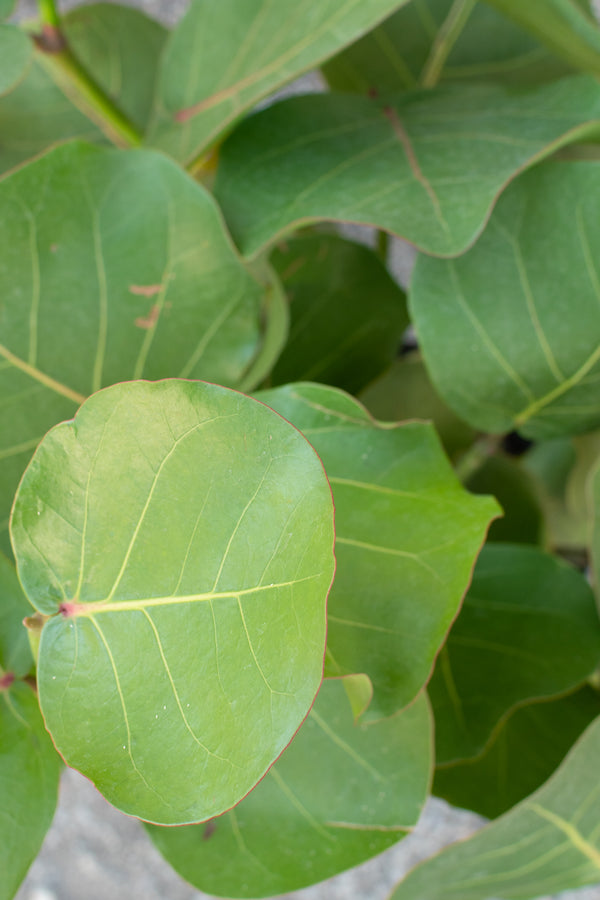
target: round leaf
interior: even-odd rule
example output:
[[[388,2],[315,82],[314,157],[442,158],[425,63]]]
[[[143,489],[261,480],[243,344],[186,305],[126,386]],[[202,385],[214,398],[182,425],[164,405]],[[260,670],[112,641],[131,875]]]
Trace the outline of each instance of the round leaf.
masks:
[[[428,793],[432,752],[432,724],[427,702],[423,694],[404,712],[373,725],[355,725],[341,680],[325,680],[310,714],[297,736],[265,778],[235,810],[203,826],[174,829],[149,827],[150,836],[170,864],[187,880],[204,891],[220,896],[254,898],[292,891],[330,877],[373,856],[400,840],[416,824]]]
[[[33,606],[50,617],[42,631],[37,677],[43,714],[58,749],[68,763],[91,779],[111,803],[130,814],[165,825],[207,820],[239,802],[288,744],[307,712],[321,681],[325,638],[325,602],[333,571],[333,511],[330,491],[321,464],[311,447],[292,426],[261,404],[229,390],[202,382],[171,381],[115,385],[90,397],[73,420],[55,427],[42,442],[22,480],[10,524],[20,578]]]
[[[439,392],[458,415],[482,431],[500,433],[518,428],[525,436],[539,440],[597,428],[600,424],[600,265],[600,231],[595,200],[600,190],[600,162],[554,162],[540,165],[518,179],[501,198],[482,237],[471,250],[455,261],[418,257],[410,292],[414,323],[430,374]]]

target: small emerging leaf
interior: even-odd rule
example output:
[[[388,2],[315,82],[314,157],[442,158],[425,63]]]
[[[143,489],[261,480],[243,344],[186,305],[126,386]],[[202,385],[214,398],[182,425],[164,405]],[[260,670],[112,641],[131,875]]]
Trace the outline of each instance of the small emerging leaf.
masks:
[[[72,421],[55,427],[42,442],[23,478],[13,509],[11,531],[20,577],[32,605],[50,618],[42,631],[38,667],[40,701],[46,724],[62,757],[94,782],[111,803],[129,814],[157,823],[176,824],[205,820],[233,806],[253,787],[289,742],[308,711],[321,680],[325,639],[325,601],[333,573],[333,511],[330,491],[319,459],[298,431],[262,404],[221,387],[198,382],[172,380],[115,385],[89,398]]]

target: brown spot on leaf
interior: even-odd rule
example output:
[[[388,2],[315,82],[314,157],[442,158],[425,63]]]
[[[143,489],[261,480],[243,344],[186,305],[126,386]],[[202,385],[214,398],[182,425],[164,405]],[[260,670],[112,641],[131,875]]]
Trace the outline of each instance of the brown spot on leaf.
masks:
[[[151,285],[129,285],[129,292],[137,296],[152,297],[159,293],[162,290],[163,284],[155,284]]]
[[[203,833],[202,840],[206,841],[210,839],[214,833],[217,827],[215,819],[212,819],[207,822]]]
[[[11,672],[6,672],[0,679],[0,691],[9,689],[15,680],[15,675]]]
[[[155,326],[158,320],[160,313],[160,305],[155,304],[146,317],[139,317],[135,319],[135,325],[140,328],[148,330]]]
[[[50,245],[50,252],[55,253],[57,252],[58,248],[58,244],[54,243]]]

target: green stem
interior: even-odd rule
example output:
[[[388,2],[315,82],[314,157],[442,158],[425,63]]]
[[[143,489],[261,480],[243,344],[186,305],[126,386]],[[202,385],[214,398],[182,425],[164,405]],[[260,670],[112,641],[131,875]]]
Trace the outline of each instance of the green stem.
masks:
[[[38,0],[38,5],[40,20],[43,26],[48,26],[53,29],[60,30],[60,20],[55,0]]]
[[[485,463],[489,458],[495,454],[499,447],[504,435],[484,435],[475,441],[467,451],[463,455],[455,466],[455,473],[462,483],[466,483]]]
[[[60,26],[60,18],[54,0],[38,0],[38,4],[42,26],[42,33],[36,40],[39,52],[38,59],[45,67],[56,84],[82,113],[95,122],[108,138],[118,146],[125,147],[137,146],[141,144],[142,136],[137,129],[121,111],[81,64],[71,51]]]
[[[438,82],[444,66],[476,3],[476,0],[455,0],[445,20],[439,30],[421,75],[420,82],[423,87],[428,88],[434,87]]]
[[[377,254],[383,263],[387,265],[389,253],[389,245],[390,245],[388,232],[381,230],[377,232],[377,243],[376,250]]]

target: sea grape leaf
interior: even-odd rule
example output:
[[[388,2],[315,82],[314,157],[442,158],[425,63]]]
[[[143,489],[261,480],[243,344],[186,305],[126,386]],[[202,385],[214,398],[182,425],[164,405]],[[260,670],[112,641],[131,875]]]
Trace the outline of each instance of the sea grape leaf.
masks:
[[[515,91],[493,84],[444,85],[432,90],[401,93],[380,99],[350,94],[324,94],[288,98],[244,120],[221,148],[215,190],[238,245],[249,258],[297,225],[323,220],[348,221],[372,225],[405,238],[426,252],[447,257],[463,253],[480,234],[499,193],[522,169],[576,138],[598,133],[600,116],[600,86],[590,76],[577,76],[532,89]]]
[[[321,457],[332,488],[336,510],[336,577],[328,604],[327,675],[367,674],[373,684],[373,699],[365,717],[372,720],[391,715],[411,701],[427,681],[436,655],[457,612],[488,525],[499,509],[493,499],[469,495],[456,479],[431,424],[411,423],[391,427],[375,422],[355,399],[333,388],[308,384],[298,384],[260,393],[258,397],[288,419],[306,435]]]
[[[289,333],[289,305],[282,283],[274,268],[264,259],[259,259],[250,269],[253,276],[263,288],[264,300],[261,312],[263,327],[262,343],[252,363],[246,371],[238,386],[242,392],[248,393],[262,383],[270,374],[286,343]]]
[[[60,761],[44,725],[35,694],[27,684],[17,681],[6,687],[0,686],[0,729],[1,741],[0,764],[0,870],[2,874],[0,881],[0,900],[12,900],[28,869],[37,855],[52,820],[57,803]]]
[[[57,143],[71,139],[78,139],[102,143],[108,141],[99,126],[86,117],[77,107],[72,104],[51,77],[42,60],[42,55],[35,51],[31,65],[25,76],[12,91],[0,98],[0,174],[5,173],[40,154]]]
[[[305,380],[317,381],[356,393],[389,366],[397,354],[403,333],[409,323],[404,292],[391,277],[383,264],[370,249],[334,235],[315,235],[284,242],[277,248],[271,260],[284,284],[290,304],[291,321],[289,339],[271,374],[271,386]]]
[[[16,0],[0,0],[0,21],[1,21],[9,17],[12,13],[16,4]]]
[[[0,182],[0,204],[5,212],[0,231],[0,385],[3,401],[0,411],[0,519],[5,534],[10,506],[18,481],[36,444],[51,425],[71,416],[86,395],[108,384],[133,378],[155,379],[170,376],[201,378],[231,386],[239,385],[261,348],[260,319],[265,286],[254,279],[238,258],[212,197],[168,159],[150,150],[122,152],[72,144],[60,147]]]
[[[393,893],[391,900],[486,900],[491,897],[501,897],[505,900],[523,900],[595,883],[600,876],[600,851],[598,821],[600,786],[597,775],[600,750],[600,717],[585,732],[557,771],[544,786],[509,812],[468,840],[452,845],[414,869]]]
[[[222,0],[217,4],[192,0],[188,10],[172,33],[166,46],[156,98],[156,116],[150,136],[151,142],[184,163],[188,163],[209,146],[242,115],[261,99],[322,62],[368,31],[388,15],[403,5],[408,0],[310,0],[300,4],[292,0]]]
[[[56,426],[43,440],[21,482],[12,513],[11,533],[21,581],[32,605],[49,618],[42,631],[37,674],[43,718],[62,757],[90,779],[111,803],[129,814],[161,824],[180,824],[206,820],[232,807],[253,787],[289,742],[309,710],[322,678],[325,643],[325,601],[333,573],[333,509],[330,490],[318,457],[297,430],[259,402],[217,385],[172,379],[114,385],[87,399],[73,420]]]
[[[519,0],[486,0],[490,4],[534,34],[557,54],[561,56],[574,67],[586,70],[596,75],[600,75],[600,30],[588,5],[569,0],[528,0],[527,4]]]
[[[169,32],[164,27],[138,10],[128,7],[105,3],[97,3],[79,7],[65,14],[61,21],[61,27],[68,41],[71,50],[98,84],[135,125],[144,130],[148,122],[153,102],[161,54]]]
[[[418,418],[432,421],[448,455],[452,458],[469,447],[477,436],[475,430],[458,418],[455,414],[441,399],[432,384],[419,353],[411,353],[394,361],[389,370],[360,393],[359,399],[376,419],[391,422],[395,422]]]
[[[588,524],[586,510],[582,508],[573,509],[567,502],[567,486],[577,460],[573,438],[563,437],[537,443],[522,457],[522,465],[530,475],[544,514],[546,533],[546,541],[549,546],[572,551],[585,546],[588,541]]]
[[[589,492],[593,512],[591,536],[591,558],[596,595],[599,599],[599,611],[600,609],[600,461],[594,471],[590,479]]]
[[[481,754],[501,719],[516,706],[532,700],[559,695],[577,687],[592,673],[600,661],[600,624],[591,589],[583,575],[566,563],[535,548],[522,545],[488,544],[477,561],[472,582],[461,611],[439,656],[429,687],[436,723],[436,757],[438,765],[472,758]]]
[[[532,477],[517,461],[506,456],[496,455],[488,458],[465,482],[465,486],[474,493],[494,496],[500,504],[504,513],[503,517],[492,523],[488,536],[488,541],[533,544],[542,544],[545,538],[545,521]]]
[[[231,897],[262,897],[292,891],[330,877],[373,856],[400,840],[416,823],[427,796],[430,776],[432,731],[429,707],[423,694],[405,711],[373,725],[355,725],[341,680],[326,680],[304,725],[264,780],[233,810],[203,826],[171,829],[148,826],[149,834],[161,853],[183,878],[210,894]]]
[[[32,43],[30,38],[16,26],[5,24],[0,24],[0,95],[7,93],[23,78],[31,61],[32,51]]]
[[[524,84],[550,80],[573,70],[524,30],[483,2],[462,4],[461,10],[453,0],[420,0],[408,4],[364,37],[325,64],[323,72],[333,89],[367,93],[374,90],[383,93],[424,86],[433,81],[462,81],[468,79],[491,80],[514,84]]]
[[[433,792],[453,805],[469,809],[489,818],[495,818],[535,791],[557,768],[575,741],[594,719],[600,717],[600,693],[588,686],[568,696],[549,701],[531,704],[516,709],[501,726],[482,755],[472,760],[436,770]]]
[[[24,594],[14,567],[4,555],[0,553],[0,676],[2,671],[10,673],[17,677],[24,677],[32,667],[32,658],[26,631],[22,623],[25,616],[31,615],[33,611]]]
[[[517,428],[525,437],[540,440],[593,429],[600,425],[600,271],[597,261],[600,256],[600,231],[594,198],[600,189],[600,162],[563,162],[542,164],[519,178],[502,196],[482,237],[468,253],[453,262],[418,257],[412,283],[410,299],[413,318],[428,369],[440,394],[460,416],[482,431],[500,433]]]

